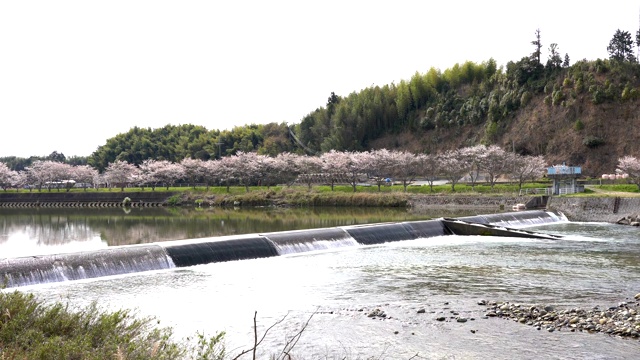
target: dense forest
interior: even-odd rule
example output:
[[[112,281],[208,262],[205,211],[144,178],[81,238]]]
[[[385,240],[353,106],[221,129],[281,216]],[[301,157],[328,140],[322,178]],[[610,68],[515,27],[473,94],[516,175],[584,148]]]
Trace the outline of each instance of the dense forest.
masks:
[[[425,73],[416,72],[410,79],[382,86],[374,86],[343,96],[331,93],[324,107],[313,110],[294,125],[273,123],[262,125],[252,124],[224,131],[210,130],[198,125],[169,125],[156,129],[135,127],[110,139],[87,158],[65,159],[63,154],[51,154],[75,165],[89,164],[102,172],[112,161],[121,160],[137,165],[148,159],[178,162],[185,158],[208,160],[244,152],[275,156],[283,152],[317,155],[331,151],[360,151],[384,148],[432,154],[467,146],[495,144],[522,155],[544,155],[548,160],[587,166],[586,173],[596,177],[602,172],[612,171],[618,158],[627,155],[640,156],[640,144],[636,143],[640,81],[640,67],[634,55],[636,45],[640,45],[640,31],[633,40],[630,32],[617,30],[607,47],[609,59],[579,60],[572,65],[568,54],[561,55],[559,46],[553,42],[549,45],[546,58],[542,57],[543,45],[540,30],[536,30],[532,42],[532,53],[498,68],[493,58],[481,63],[467,62],[443,70],[432,68]],[[36,158],[24,159],[12,157],[0,159],[14,170],[21,170],[35,160],[52,160]]]

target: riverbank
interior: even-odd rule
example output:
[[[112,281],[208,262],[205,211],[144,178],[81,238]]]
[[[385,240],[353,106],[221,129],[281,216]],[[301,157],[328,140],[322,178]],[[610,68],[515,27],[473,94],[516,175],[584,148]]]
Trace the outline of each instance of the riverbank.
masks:
[[[0,192],[0,207],[16,208],[25,207],[115,207],[126,206],[137,207],[160,206],[219,207],[258,206],[289,207],[329,207],[342,206],[406,208],[413,212],[441,209],[476,210],[480,212],[491,212],[510,211],[515,204],[526,204],[526,209],[541,208],[563,213],[569,220],[578,221],[615,223],[622,218],[640,213],[640,197],[616,193],[615,197],[608,193],[597,193],[590,196],[581,197],[563,196],[559,197],[525,196],[517,196],[513,192],[487,193],[480,192],[434,193],[423,193],[396,191],[360,191],[356,192],[344,191],[330,191],[315,188],[310,190],[305,187],[254,189],[248,192],[243,188],[232,188],[228,193],[225,188],[199,189],[183,189],[179,191],[84,191],[66,192],[62,191],[22,192]]]
[[[294,207],[337,206],[388,207],[408,208],[416,211],[443,208],[487,210],[493,212],[504,210],[510,210],[512,206],[520,203],[529,204],[531,208],[539,208],[543,203],[535,202],[542,197],[521,197],[508,193],[436,193],[430,194],[396,191],[360,191],[356,192],[344,191],[330,191],[302,188],[277,188],[272,189],[257,189],[249,191],[234,189],[229,192],[218,189],[209,192],[203,189],[175,191],[110,191],[64,192],[52,191],[15,193],[11,192],[0,193],[0,207],[82,207],[147,206],[192,206],[196,207],[229,206],[261,206]]]
[[[640,197],[622,197],[595,196],[591,197],[554,197],[550,198],[546,208],[551,211],[562,212],[570,221],[597,222],[605,222],[614,223],[623,218],[640,212]]]

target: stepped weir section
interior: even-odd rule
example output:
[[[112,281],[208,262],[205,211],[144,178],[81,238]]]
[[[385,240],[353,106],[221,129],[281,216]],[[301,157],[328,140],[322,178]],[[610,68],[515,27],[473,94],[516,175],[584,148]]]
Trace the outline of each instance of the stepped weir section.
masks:
[[[495,236],[509,236],[530,233],[514,230],[518,228],[567,221],[565,217],[551,212],[536,210],[529,211],[483,215],[456,218],[456,227],[454,231],[446,225],[453,219],[439,219],[394,223],[385,223],[305,230],[173,241],[143,245],[132,245],[85,252],[0,259],[0,281],[7,287],[16,287],[44,283],[85,279],[198,265],[219,262],[262,258],[313,251],[351,247],[377,245],[392,242],[457,234],[466,235],[489,234]],[[489,233],[477,231],[477,227],[483,225],[492,229],[500,227],[502,231]],[[476,232],[464,233],[465,224]]]

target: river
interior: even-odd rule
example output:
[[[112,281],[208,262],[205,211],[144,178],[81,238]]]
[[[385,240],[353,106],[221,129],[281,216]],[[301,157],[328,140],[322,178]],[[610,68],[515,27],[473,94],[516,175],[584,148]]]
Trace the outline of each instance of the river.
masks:
[[[252,345],[254,313],[261,335],[272,325],[261,347],[261,359],[275,353],[309,321],[292,353],[304,359],[635,359],[640,355],[640,341],[601,334],[561,331],[549,332],[500,318],[485,318],[486,307],[477,304],[480,299],[529,304],[550,304],[559,308],[612,307],[640,292],[640,245],[637,228],[601,223],[577,223],[560,221],[542,225],[520,224],[528,229],[566,236],[558,240],[476,236],[440,236],[373,245],[342,247],[259,259],[213,263],[194,266],[20,287],[49,301],[60,300],[82,307],[95,300],[108,309],[133,308],[142,316],[156,316],[164,326],[172,326],[177,337],[225,331],[228,351],[234,354]],[[282,210],[255,209],[250,211],[214,210],[210,213],[160,209],[125,214],[121,209],[100,213],[49,210],[39,215],[30,210],[24,213],[6,212],[1,214],[0,258],[102,249],[114,246],[246,233],[354,225],[375,222],[398,222],[437,217],[437,214],[417,214],[399,210],[360,209]],[[440,212],[441,216],[470,215],[466,213],[456,214]],[[467,323],[456,322],[456,317],[466,317]]]

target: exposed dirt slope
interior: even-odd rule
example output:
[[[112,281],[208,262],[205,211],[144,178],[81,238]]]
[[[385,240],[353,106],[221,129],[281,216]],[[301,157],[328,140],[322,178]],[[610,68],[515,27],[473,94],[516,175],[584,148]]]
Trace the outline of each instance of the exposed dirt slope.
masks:
[[[590,94],[585,92],[563,106],[546,104],[544,100],[545,94],[536,95],[530,103],[501,122],[499,134],[495,143],[506,149],[529,155],[544,155],[550,165],[565,162],[569,165],[578,165],[583,167],[583,172],[586,176],[597,177],[604,173],[614,172],[618,159],[626,155],[640,157],[640,100],[634,100],[609,102],[596,105],[592,103]],[[476,145],[482,142],[486,128],[482,125],[433,130],[425,132],[408,131],[398,134],[388,134],[370,143],[372,148],[402,149],[432,153],[460,147]],[[589,138],[597,138],[602,140],[602,145],[588,147],[584,141]],[[583,124],[582,128],[576,125],[577,119]]]

